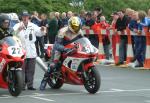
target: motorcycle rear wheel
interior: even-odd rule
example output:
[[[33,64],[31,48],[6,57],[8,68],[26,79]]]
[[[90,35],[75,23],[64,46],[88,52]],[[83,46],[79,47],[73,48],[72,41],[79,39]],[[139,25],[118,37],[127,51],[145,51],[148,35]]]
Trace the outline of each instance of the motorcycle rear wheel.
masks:
[[[87,78],[85,79],[84,86],[87,91],[92,94],[94,94],[99,90],[101,83],[101,78],[99,72],[96,68],[97,67],[91,67],[87,70],[89,71],[86,71],[86,74]]]
[[[15,70],[11,71],[9,71],[8,78],[9,78],[8,85],[9,92],[11,95],[16,97],[19,96],[19,95],[22,91],[23,82],[22,71],[20,70],[13,71]]]

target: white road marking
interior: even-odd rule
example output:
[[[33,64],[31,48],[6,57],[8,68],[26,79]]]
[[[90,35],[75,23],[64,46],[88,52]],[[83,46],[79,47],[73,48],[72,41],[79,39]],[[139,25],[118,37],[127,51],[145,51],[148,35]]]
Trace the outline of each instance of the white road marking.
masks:
[[[135,92],[146,91],[150,91],[150,89],[141,89],[129,90],[117,89],[113,89],[115,90],[119,90],[117,92],[120,90],[120,92]]]
[[[38,97],[32,96],[30,97],[33,98],[42,100],[47,101],[54,102],[54,100],[45,98]]]
[[[40,97],[47,96],[55,96],[55,95],[59,96],[70,95],[76,95],[88,93],[86,90],[82,90],[81,92],[75,93],[60,93],[48,94],[34,93],[31,95],[22,95],[18,97],[37,97],[42,96]],[[126,92],[141,92],[148,91],[149,93],[150,89],[140,89],[128,90],[118,89],[112,88],[114,89],[111,89],[107,91],[98,91],[97,94],[102,93],[113,93]],[[8,98],[14,98],[11,96],[7,96],[9,95],[4,96],[3,94],[3,97],[0,97],[1,98],[5,98],[3,99]]]
[[[31,93],[37,95],[41,93]]]
[[[150,89],[141,89],[129,90],[117,89],[111,89],[107,91],[99,91],[96,93],[112,93],[112,92],[114,93],[117,92],[115,93],[120,92],[137,92],[146,91],[150,91]],[[85,90],[81,91],[84,92],[88,92]]]
[[[12,98],[13,97],[7,96],[5,97],[0,97],[0,99]]]
[[[125,90],[119,89],[110,89],[113,91],[120,92],[121,92]]]
[[[11,98],[11,96],[9,95],[1,95],[0,99],[1,98]]]
[[[145,103],[150,103],[150,100],[146,100]]]
[[[0,96],[10,97],[10,95],[2,95]]]

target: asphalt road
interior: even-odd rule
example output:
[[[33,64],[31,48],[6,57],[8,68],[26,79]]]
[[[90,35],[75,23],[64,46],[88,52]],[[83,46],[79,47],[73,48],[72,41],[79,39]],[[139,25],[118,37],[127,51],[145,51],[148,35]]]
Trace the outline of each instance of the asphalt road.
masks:
[[[109,66],[105,66],[99,65],[97,67],[101,75],[101,87],[98,93],[93,95],[87,93],[83,86],[77,86],[66,84],[60,89],[58,90],[54,90],[50,89],[47,85],[47,87],[45,91],[39,91],[39,85],[44,73],[37,65],[36,70],[35,81],[35,85],[34,85],[37,89],[36,91],[32,91],[26,90],[22,92],[20,96],[16,98],[11,96],[7,90],[0,89],[0,103],[150,103],[150,70],[137,70],[126,68],[121,68]]]

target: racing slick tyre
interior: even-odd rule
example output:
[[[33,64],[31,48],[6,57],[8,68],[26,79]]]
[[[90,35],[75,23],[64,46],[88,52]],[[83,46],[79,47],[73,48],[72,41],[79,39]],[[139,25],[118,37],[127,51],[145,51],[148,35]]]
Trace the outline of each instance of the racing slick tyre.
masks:
[[[20,70],[10,70],[8,73],[8,77],[9,81],[8,82],[8,86],[9,92],[11,95],[16,97],[17,96],[21,93],[22,89],[23,83],[22,71]]]
[[[96,68],[97,67],[90,67],[86,72],[86,76],[88,77],[86,77],[84,82],[84,86],[87,91],[92,94],[96,93],[99,89],[101,84],[101,78],[99,72]]]

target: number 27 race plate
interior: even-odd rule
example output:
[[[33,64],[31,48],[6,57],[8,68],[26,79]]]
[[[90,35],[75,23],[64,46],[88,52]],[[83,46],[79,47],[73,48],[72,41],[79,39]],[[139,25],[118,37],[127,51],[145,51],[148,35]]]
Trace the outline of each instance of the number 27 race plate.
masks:
[[[23,55],[22,48],[15,46],[12,46],[8,47],[9,56],[10,55],[14,57],[21,57]]]

